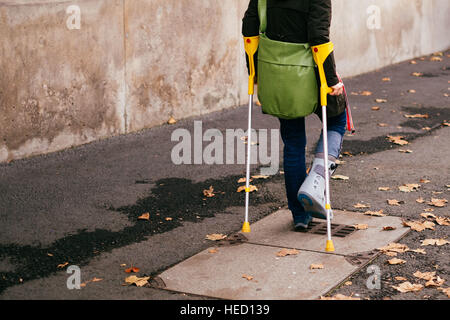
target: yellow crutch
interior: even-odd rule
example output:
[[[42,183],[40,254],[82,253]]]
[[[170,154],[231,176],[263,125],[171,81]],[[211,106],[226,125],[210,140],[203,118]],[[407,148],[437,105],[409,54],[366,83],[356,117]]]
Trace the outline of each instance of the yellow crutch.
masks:
[[[323,65],[328,56],[333,52],[334,46],[332,42],[329,42],[324,44],[312,47],[314,60],[318,67],[321,85],[320,90],[320,100],[322,108],[322,112],[324,155],[325,178],[326,202],[325,206],[327,214],[327,239],[325,252],[334,252],[335,250],[333,242],[331,238],[331,220],[330,215],[331,215],[330,192],[330,182],[328,162],[328,148],[327,125],[327,95],[333,91],[328,85],[325,74]]]
[[[249,199],[250,187],[249,183],[250,179],[251,141],[252,113],[253,101],[255,78],[255,69],[254,56],[258,48],[259,44],[259,35],[254,37],[244,37],[244,48],[249,60],[249,71],[248,92],[249,96],[248,119],[247,149],[246,177],[245,200],[245,220],[242,228],[242,232],[247,233],[251,232],[250,227],[248,214],[249,208]]]

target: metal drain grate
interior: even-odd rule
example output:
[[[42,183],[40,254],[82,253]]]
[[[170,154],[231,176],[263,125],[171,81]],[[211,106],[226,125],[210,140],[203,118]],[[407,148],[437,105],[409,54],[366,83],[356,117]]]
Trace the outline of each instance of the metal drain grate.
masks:
[[[339,224],[331,224],[331,235],[335,237],[338,237],[343,238],[348,236],[356,231],[356,228],[352,226]],[[309,226],[306,230],[298,231],[301,232],[306,233],[310,233],[322,235],[326,235],[327,233],[327,226],[326,222],[320,222],[312,221],[309,225]]]

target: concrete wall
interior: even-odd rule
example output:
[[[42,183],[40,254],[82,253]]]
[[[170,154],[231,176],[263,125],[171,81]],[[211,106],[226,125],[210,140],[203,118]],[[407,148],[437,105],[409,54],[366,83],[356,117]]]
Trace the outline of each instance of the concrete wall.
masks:
[[[165,123],[170,116],[180,119],[184,117],[203,114],[245,103],[247,81],[240,30],[241,20],[249,0],[126,0],[0,0],[0,162],[51,152],[103,138],[135,131]],[[450,39],[446,32],[450,27],[450,2],[446,0],[335,0],[332,34],[335,43],[338,68],[342,76],[351,76],[414,57],[450,48]]]

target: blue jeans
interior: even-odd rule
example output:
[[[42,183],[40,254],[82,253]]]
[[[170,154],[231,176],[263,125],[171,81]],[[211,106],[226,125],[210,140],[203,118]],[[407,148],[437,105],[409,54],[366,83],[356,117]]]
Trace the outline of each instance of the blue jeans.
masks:
[[[311,214],[305,211],[302,205],[297,198],[298,191],[306,178],[306,157],[305,153],[307,138],[306,140],[305,118],[297,118],[299,119],[288,120],[280,119],[280,132],[284,145],[284,167],[285,183],[289,208],[293,215],[294,224],[301,222],[308,223],[311,218]],[[327,126],[328,130],[328,141],[329,155],[338,158],[342,147],[343,138],[345,133],[347,120],[345,111],[340,115],[335,117],[329,118]],[[323,131],[316,149],[315,153],[323,153]]]

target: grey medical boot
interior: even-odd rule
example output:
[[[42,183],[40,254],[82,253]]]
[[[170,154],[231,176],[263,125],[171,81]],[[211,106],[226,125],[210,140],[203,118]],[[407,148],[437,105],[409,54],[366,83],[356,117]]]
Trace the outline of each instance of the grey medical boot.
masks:
[[[312,216],[313,217],[326,220],[326,213],[325,204],[326,200],[325,193],[324,161],[324,158],[315,158],[309,174],[299,190],[297,198],[298,198],[299,202],[303,204],[305,211],[311,212]],[[329,171],[330,176],[335,172],[337,166],[334,162],[329,160],[328,162],[329,168],[328,173]],[[330,217],[332,220],[332,211]]]

